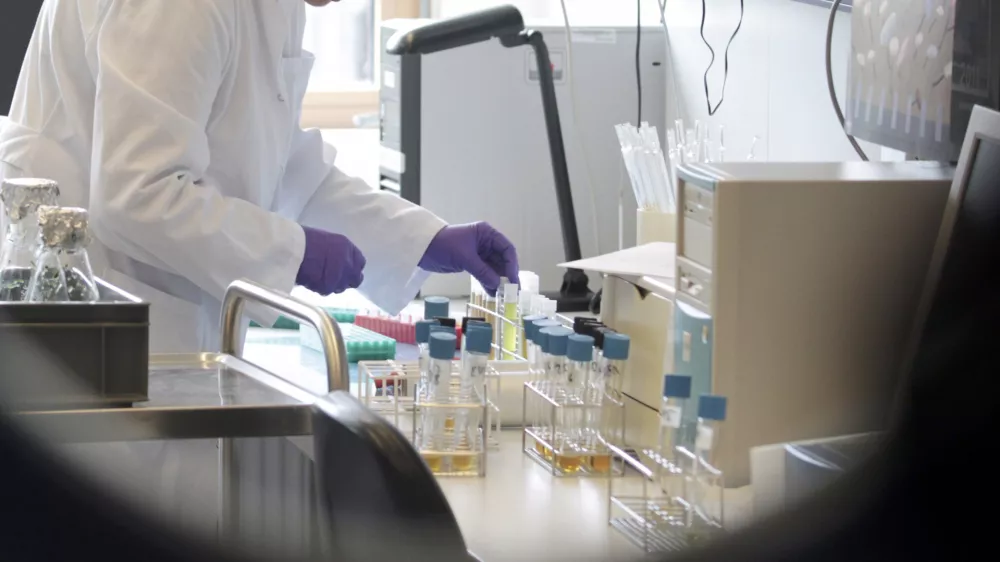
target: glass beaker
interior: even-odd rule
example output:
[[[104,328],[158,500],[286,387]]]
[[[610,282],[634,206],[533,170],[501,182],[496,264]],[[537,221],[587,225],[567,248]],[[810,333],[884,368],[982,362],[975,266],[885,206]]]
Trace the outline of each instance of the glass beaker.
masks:
[[[0,302],[17,302],[26,300],[28,286],[33,269],[34,260],[39,245],[38,228],[38,207],[45,205],[57,205],[59,193],[58,183],[51,180],[35,178],[5,179],[0,187],[0,201],[2,201],[7,224],[2,246],[0,250]]]
[[[27,300],[34,302],[94,302],[100,298],[87,251],[90,240],[88,213],[85,209],[43,206],[38,209],[38,220],[40,245],[36,255],[34,268],[28,288]]]

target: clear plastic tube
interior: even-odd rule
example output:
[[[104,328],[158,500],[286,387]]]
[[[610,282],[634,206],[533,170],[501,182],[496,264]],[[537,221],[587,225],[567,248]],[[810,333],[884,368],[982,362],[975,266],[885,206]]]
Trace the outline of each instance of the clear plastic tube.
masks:
[[[479,436],[479,432],[483,411],[482,407],[486,401],[486,373],[492,336],[488,327],[472,325],[466,337],[467,347],[460,371],[458,402],[463,407],[454,428],[452,450],[456,453],[451,464],[454,471],[465,472],[473,469]]]

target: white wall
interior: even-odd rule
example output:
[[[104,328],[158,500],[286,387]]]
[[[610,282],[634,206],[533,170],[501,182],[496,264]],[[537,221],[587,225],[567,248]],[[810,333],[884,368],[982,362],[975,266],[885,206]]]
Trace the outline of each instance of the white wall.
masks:
[[[730,50],[730,69],[724,104],[709,120],[702,78],[711,57],[699,34],[701,0],[670,0],[666,12],[678,90],[678,105],[668,99],[668,111],[672,116],[679,109],[688,121],[708,119],[715,135],[719,125],[726,125],[727,159],[746,159],[753,136],[759,136],[755,157],[775,161],[838,161],[859,159],[841,129],[829,99],[824,65],[825,33],[829,12],[823,8],[786,0],[747,0],[743,25]],[[725,46],[739,19],[739,2],[709,1],[705,35],[716,52],[716,62],[709,76],[709,87],[712,103],[717,103],[722,91]],[[834,78],[840,100],[846,79],[850,32],[850,14],[840,14],[835,28],[833,48]],[[878,159],[880,150],[872,144],[861,143],[871,158]]]
[[[757,158],[778,161],[838,161],[859,159],[842,131],[829,100],[824,64],[825,34],[829,12],[824,8],[787,0],[745,0],[746,10],[742,27],[730,51],[730,69],[725,100],[717,114],[709,120],[702,78],[711,57],[699,34],[702,0],[668,0],[666,14],[676,72],[677,98],[667,100],[669,115],[674,116],[679,108],[687,123],[708,119],[715,137],[721,124],[726,126],[727,159],[745,159],[754,136],[760,137],[755,152]],[[709,89],[713,104],[718,102],[722,86],[725,46],[739,19],[739,0],[707,0],[706,36],[718,55],[709,77]],[[627,24],[635,21],[636,5],[633,0],[566,0],[572,24]],[[432,0],[433,16],[446,16],[508,2],[516,4],[528,19],[560,18],[559,0]],[[840,13],[835,29],[833,48],[834,76],[839,98],[843,98],[849,52],[850,14]],[[643,20],[648,24],[658,23],[656,0],[643,0]],[[877,146],[861,143],[873,160],[882,157]]]

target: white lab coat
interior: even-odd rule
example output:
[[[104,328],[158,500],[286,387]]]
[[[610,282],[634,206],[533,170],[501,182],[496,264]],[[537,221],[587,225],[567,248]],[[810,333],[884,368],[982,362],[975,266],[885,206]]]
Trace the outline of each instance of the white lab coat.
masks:
[[[90,252],[97,275],[151,302],[151,349],[154,353],[218,350],[220,300],[231,281],[244,278],[281,291],[291,291],[305,250],[301,224],[343,234],[352,240],[368,258],[362,293],[387,311],[398,311],[414,297],[426,275],[416,265],[443,222],[427,211],[342,173],[334,165],[335,150],[323,142],[318,131],[302,131],[297,123],[314,57],[301,48],[306,11],[302,0],[46,0],[27,53],[7,124],[0,131],[0,173],[47,177],[61,183],[61,204],[88,207],[97,240]],[[278,315],[259,313],[258,320],[269,323]]]

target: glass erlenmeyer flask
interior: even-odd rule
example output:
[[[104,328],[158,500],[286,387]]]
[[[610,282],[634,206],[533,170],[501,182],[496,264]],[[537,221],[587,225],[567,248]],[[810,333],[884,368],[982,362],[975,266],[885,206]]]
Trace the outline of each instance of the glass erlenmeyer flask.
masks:
[[[27,300],[34,302],[94,302],[100,298],[87,251],[90,240],[88,212],[81,208],[43,206],[38,208],[38,221],[40,245],[36,254],[35,263],[28,290]]]
[[[0,187],[0,201],[2,201],[7,224],[2,246],[0,250],[0,302],[16,302],[26,300],[28,286],[33,269],[33,265],[39,244],[37,211],[41,205],[57,205],[59,193],[58,184],[52,180],[33,178],[5,179]]]

